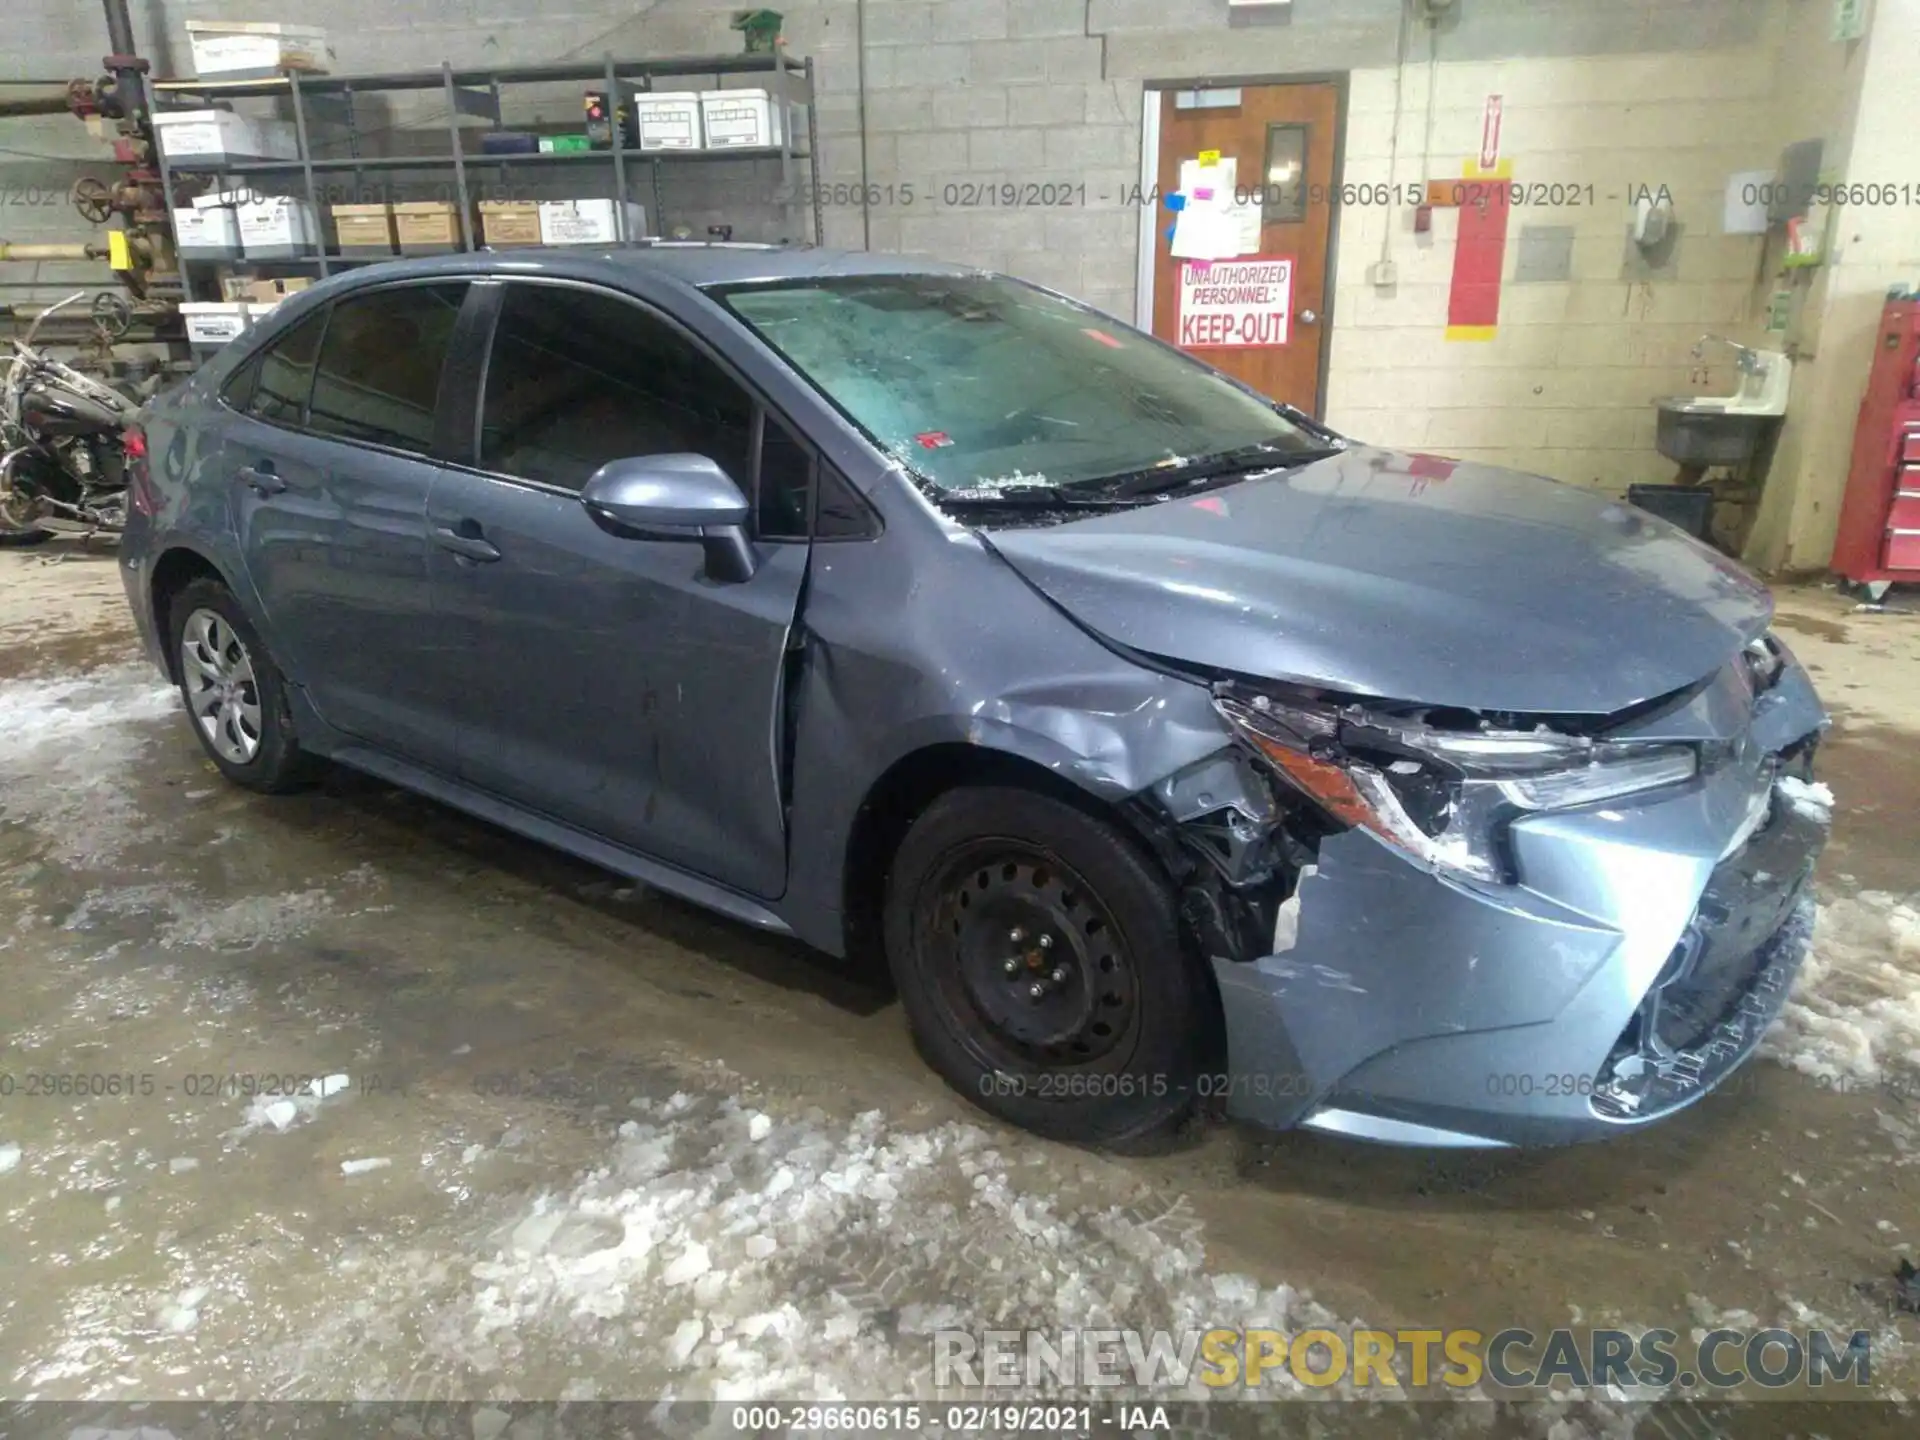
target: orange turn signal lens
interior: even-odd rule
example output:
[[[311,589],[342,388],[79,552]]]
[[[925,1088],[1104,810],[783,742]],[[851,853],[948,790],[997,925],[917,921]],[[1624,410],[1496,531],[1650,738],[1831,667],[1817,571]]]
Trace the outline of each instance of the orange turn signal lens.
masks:
[[[1330,762],[1318,760],[1305,753],[1256,732],[1248,731],[1245,735],[1296,787],[1319,804],[1334,818],[1347,825],[1377,830],[1381,827],[1374,810],[1361,795],[1345,769]]]

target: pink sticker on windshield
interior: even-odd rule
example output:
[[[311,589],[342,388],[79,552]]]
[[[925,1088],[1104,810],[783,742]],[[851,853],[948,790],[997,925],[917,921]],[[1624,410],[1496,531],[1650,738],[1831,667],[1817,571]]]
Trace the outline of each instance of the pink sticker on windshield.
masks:
[[[914,438],[923,449],[931,450],[953,446],[954,442],[948,433],[937,431],[920,433]]]

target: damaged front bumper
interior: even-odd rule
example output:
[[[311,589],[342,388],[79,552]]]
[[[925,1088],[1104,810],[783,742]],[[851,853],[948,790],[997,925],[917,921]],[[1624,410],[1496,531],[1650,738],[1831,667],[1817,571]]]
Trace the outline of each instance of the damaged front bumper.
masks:
[[[1825,721],[1817,699],[1790,655],[1778,680],[1758,700],[1735,684],[1710,687],[1684,712],[1648,724],[1657,739],[1734,739],[1735,757],[1686,784],[1643,797],[1518,817],[1507,832],[1514,874],[1503,884],[1437,869],[1364,828],[1323,837],[1283,913],[1274,953],[1250,960],[1213,955],[1228,1039],[1228,1070],[1208,1086],[1230,1114],[1272,1127],[1300,1126],[1392,1143],[1476,1147],[1560,1143],[1601,1137],[1661,1119],[1707,1094],[1751,1054],[1783,1003],[1806,952],[1812,913],[1809,878],[1827,835],[1827,816],[1782,774],[1782,755],[1798,752]]]

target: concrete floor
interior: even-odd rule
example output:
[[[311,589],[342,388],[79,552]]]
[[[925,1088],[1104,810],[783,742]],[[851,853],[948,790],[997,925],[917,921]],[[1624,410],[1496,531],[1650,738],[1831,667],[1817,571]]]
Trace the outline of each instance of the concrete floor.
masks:
[[[1215,1126],[1168,1155],[1115,1159],[1048,1144],[998,1126],[949,1093],[914,1055],[890,996],[825,962],[374,782],[338,772],[308,794],[265,800],[224,784],[205,761],[158,677],[137,658],[112,559],[59,545],[0,557],[0,1078],[0,1371],[8,1398],[878,1396],[923,1390],[934,1326],[1365,1322],[1403,1326],[1812,1324],[1873,1330],[1876,1395],[1915,1393],[1920,1323],[1892,1309],[1890,1275],[1920,1227],[1920,616],[1861,612],[1829,590],[1785,594],[1779,626],[1817,676],[1837,718],[1822,770],[1840,798],[1814,965],[1768,1052],[1728,1088],[1667,1125],[1604,1147],[1493,1156],[1421,1154]],[[285,1100],[274,1077],[346,1077],[333,1094]],[[124,1075],[119,1094],[58,1094],[68,1075]],[[1586,1423],[1617,1430],[1621,1411],[1595,1398]]]

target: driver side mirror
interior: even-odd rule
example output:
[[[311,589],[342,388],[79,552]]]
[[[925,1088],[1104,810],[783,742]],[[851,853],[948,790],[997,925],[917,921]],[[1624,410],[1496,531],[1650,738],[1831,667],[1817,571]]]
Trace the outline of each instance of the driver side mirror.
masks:
[[[750,507],[738,485],[712,459],[696,454],[677,453],[656,456],[620,458],[607,462],[592,475],[580,492],[579,500],[600,527],[624,538],[701,543],[705,551],[708,576],[716,581],[739,583],[752,578],[758,561],[745,529]]]

